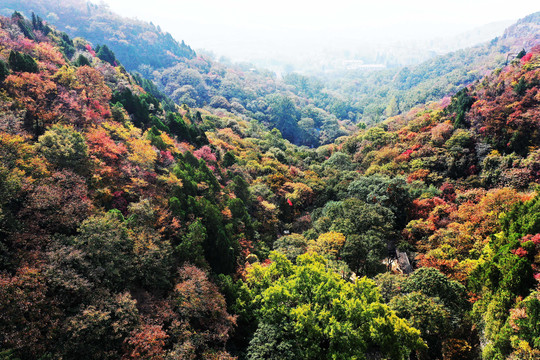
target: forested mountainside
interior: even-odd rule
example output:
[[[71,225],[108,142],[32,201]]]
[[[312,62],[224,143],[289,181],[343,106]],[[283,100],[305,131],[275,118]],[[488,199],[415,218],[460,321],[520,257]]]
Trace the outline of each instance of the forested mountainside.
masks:
[[[321,75],[315,83],[324,85],[327,93],[345,101],[340,111],[350,111],[362,114],[362,121],[371,124],[409,110],[413,107],[427,102],[439,100],[445,96],[453,95],[465,86],[481,79],[494,69],[503,65],[514,58],[522,49],[529,49],[540,41],[540,11],[522,19],[507,29],[502,36],[484,44],[438,56],[419,65],[380,71],[367,71],[363,70],[349,71],[339,74]],[[309,79],[297,76],[293,74],[284,80],[313,98],[319,99],[316,86],[311,88]]]
[[[113,13],[104,5],[99,5],[81,0],[67,0],[63,1],[43,0],[30,0],[26,1],[14,0],[1,0],[0,5],[2,15],[9,16],[15,11],[19,11],[29,19],[33,13],[71,35],[82,37],[94,45],[106,45],[112,49],[128,70],[132,71],[144,64],[154,68],[160,68],[172,66],[180,59],[191,59],[196,56],[195,52],[182,41],[178,42],[169,34],[150,23],[122,17]]]
[[[277,128],[285,138],[297,145],[315,147],[329,143],[354,131],[357,125],[374,124],[423,103],[451,95],[505,63],[508,53],[516,54],[523,49],[529,50],[540,37],[540,13],[530,15],[508,29],[502,37],[486,44],[440,56],[414,67],[377,71],[348,72],[320,78],[291,74],[282,79],[267,71],[259,70],[248,64],[223,64],[204,56],[197,56],[182,46],[178,48],[171,45],[170,38],[150,24],[113,15],[107,8],[90,4],[83,0],[60,2],[53,0],[28,0],[17,6],[18,1],[1,0],[0,8],[19,9],[29,18],[33,12],[72,36],[82,37],[90,41],[93,46],[106,45],[114,51],[119,61],[130,71],[137,71],[155,82],[159,89],[177,103],[206,109],[218,115],[231,111],[237,116],[256,120],[272,128]]]
[[[180,46],[170,36],[156,29],[154,25],[118,16],[102,5],[95,5],[83,0],[71,0],[67,2],[59,2],[55,0],[30,0],[23,2],[1,0],[0,8],[8,8],[3,12],[11,14],[13,9],[19,10],[29,18],[34,13],[72,36],[82,37],[90,42],[93,46],[104,45],[113,50],[120,63],[130,71],[137,71],[149,79],[154,80],[158,87],[175,102],[193,107],[205,107],[210,111],[216,112],[231,111],[240,117],[245,115],[280,130],[285,138],[299,145],[316,146],[331,142],[335,139],[348,133],[355,128],[353,114],[346,114],[339,119],[329,110],[314,106],[310,99],[298,96],[282,81],[276,78],[275,74],[262,70],[257,70],[251,65],[225,65],[203,56],[198,56],[182,42]]]
[[[534,359],[540,357],[540,229],[538,185],[540,178],[540,47],[534,46],[452,97],[424,105],[318,148],[297,147],[247,113],[177,105],[145,78],[127,73],[113,52],[61,33],[37,18],[25,19],[17,12],[11,18],[0,18],[0,359],[516,359]],[[284,117],[292,111],[285,105]]]
[[[101,60],[87,42],[74,41],[39,22],[31,23],[15,13],[12,18],[1,18],[2,117],[0,142],[1,214],[0,338],[3,358],[18,359],[56,358],[72,359],[231,358],[227,351],[244,354],[258,325],[256,300],[267,281],[257,279],[249,264],[266,260],[277,235],[297,217],[301,225],[309,223],[308,206],[313,201],[314,189],[324,189],[320,176],[301,164],[308,155],[290,144],[276,131],[270,132],[255,122],[248,122],[230,115],[220,117],[182,107],[169,112],[120,67]],[[282,256],[274,262],[284,264],[266,275],[287,278],[313,272],[319,273],[319,284],[332,284],[332,289],[319,295],[344,302],[340,307],[330,306],[322,297],[319,302],[341,321],[330,325],[342,340],[330,343],[320,331],[311,335],[328,344],[320,348],[294,350],[320,356],[330,345],[335,353],[349,337],[356,345],[349,352],[369,351],[403,357],[412,349],[424,348],[418,333],[384,304],[372,280],[350,283],[325,266],[326,260],[321,255],[309,254],[295,265]],[[262,352],[255,339],[250,353]],[[309,283],[298,283],[298,291],[307,291]],[[355,336],[347,330],[354,326]]]

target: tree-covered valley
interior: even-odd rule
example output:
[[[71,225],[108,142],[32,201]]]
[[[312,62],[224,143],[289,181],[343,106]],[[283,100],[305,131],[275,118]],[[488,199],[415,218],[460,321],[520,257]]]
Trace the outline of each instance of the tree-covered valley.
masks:
[[[416,66],[380,72],[349,73],[333,80],[291,73],[283,78],[247,64],[226,64],[199,54],[154,25],[121,17],[102,7],[75,0],[60,4],[47,1],[0,1],[11,15],[0,18],[0,359],[163,359],[539,359],[540,349],[540,13],[523,18],[492,42],[432,59]]]

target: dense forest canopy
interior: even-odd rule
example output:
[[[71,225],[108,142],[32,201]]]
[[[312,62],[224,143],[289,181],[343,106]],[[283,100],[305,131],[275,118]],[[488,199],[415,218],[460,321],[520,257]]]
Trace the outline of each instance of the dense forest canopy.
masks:
[[[536,13],[512,26],[500,40],[446,57],[448,68],[431,77],[429,70],[443,65],[435,60],[401,75],[417,85],[414,73],[456,84],[449,74],[464,56],[478,73],[457,87],[431,96],[440,100],[390,112],[385,121],[369,126],[356,126],[366,113],[337,105],[340,93],[357,96],[344,85],[328,92],[333,83],[292,74],[283,80],[263,71],[230,66],[190,53],[164,66],[145,63],[152,71],[132,67],[106,39],[89,40],[59,31],[37,13],[16,13],[0,19],[0,327],[0,359],[537,359],[540,355],[540,187],[540,47]],[[123,21],[99,7],[78,8],[78,0],[54,8],[40,7],[41,14],[96,10],[95,20],[109,13],[112,25]],[[140,50],[142,60],[148,45],[128,41],[127,47]],[[523,50],[501,63],[513,47]],[[187,51],[188,47],[172,40],[170,45]],[[135,21],[134,35],[146,25]],[[323,106],[322,93],[333,99]],[[155,51],[156,62],[167,59]]]

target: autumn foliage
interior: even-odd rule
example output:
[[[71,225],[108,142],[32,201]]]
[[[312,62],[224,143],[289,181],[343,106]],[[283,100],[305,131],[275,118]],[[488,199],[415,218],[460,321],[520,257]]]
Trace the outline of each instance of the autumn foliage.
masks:
[[[169,98],[141,74],[130,75],[107,46],[95,47],[83,39],[71,39],[36,17],[31,21],[16,13],[12,18],[0,17],[0,348],[0,357],[15,359],[239,359],[360,358],[473,359],[534,358],[540,350],[537,327],[540,237],[538,184],[540,180],[540,48],[533,47],[508,64],[442,101],[423,105],[395,116],[376,126],[351,126],[328,112],[340,113],[340,119],[351,117],[345,105],[328,104],[328,111],[313,106],[308,99],[275,90],[278,82],[257,83],[255,74],[221,68],[187,50],[187,58],[170,69],[160,70],[159,76],[184,83]],[[235,99],[235,89],[242,88],[242,99]],[[224,95],[209,92],[218,85]],[[314,147],[296,146],[286,139]],[[299,86],[300,77],[288,79]]]

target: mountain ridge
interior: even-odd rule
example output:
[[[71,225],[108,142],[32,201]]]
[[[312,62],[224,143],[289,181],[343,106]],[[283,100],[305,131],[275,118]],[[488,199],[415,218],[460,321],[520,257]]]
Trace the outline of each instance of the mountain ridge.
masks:
[[[19,1],[3,0],[0,4],[5,6],[3,15],[10,16],[14,9],[19,10],[29,18],[33,12],[67,33],[74,37],[78,36],[83,37],[95,45],[108,45],[116,54],[130,71],[138,70],[139,66],[146,65],[159,68],[173,65],[180,58],[190,59],[196,56],[195,52],[182,41],[178,43],[168,32],[162,32],[160,28],[150,23],[144,21],[122,17],[112,12],[104,4],[98,5],[82,0],[72,0],[59,2],[53,1],[28,1],[23,4]]]

